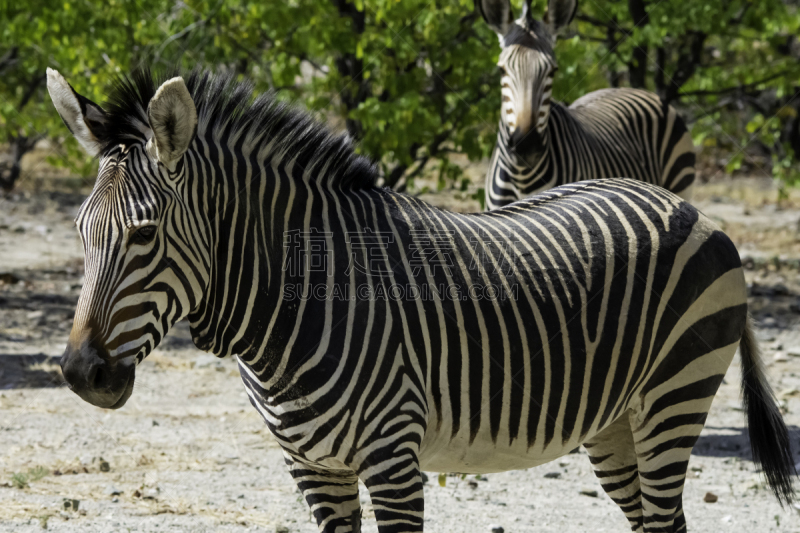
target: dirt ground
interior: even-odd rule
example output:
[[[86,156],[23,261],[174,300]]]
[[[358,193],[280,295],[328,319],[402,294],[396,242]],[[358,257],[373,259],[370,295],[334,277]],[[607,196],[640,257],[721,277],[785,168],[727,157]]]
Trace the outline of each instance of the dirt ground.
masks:
[[[136,391],[123,410],[106,411],[87,404],[63,387],[56,361],[66,343],[82,281],[82,251],[72,220],[84,196],[77,193],[34,193],[0,199],[0,531],[127,532],[315,532],[316,528],[305,504],[284,467],[282,455],[254,409],[248,403],[234,360],[219,360],[194,348],[185,325],[179,326],[137,370]],[[758,332],[772,383],[782,403],[793,446],[800,450],[800,203],[794,198],[779,206],[770,180],[720,181],[698,187],[694,203],[732,235],[746,262],[752,309],[760,325]],[[508,533],[547,533],[620,532],[629,530],[622,514],[604,494],[583,451],[539,468],[480,476],[448,476],[443,488],[432,471],[426,486],[426,532],[488,532],[499,525]],[[716,399],[704,432],[693,454],[684,500],[690,532],[800,532],[800,507],[780,508],[752,465],[739,396],[740,365],[735,361]],[[446,191],[425,198],[452,208],[477,208]],[[365,533],[378,531],[364,491]],[[703,501],[707,492],[719,497],[715,504]]]

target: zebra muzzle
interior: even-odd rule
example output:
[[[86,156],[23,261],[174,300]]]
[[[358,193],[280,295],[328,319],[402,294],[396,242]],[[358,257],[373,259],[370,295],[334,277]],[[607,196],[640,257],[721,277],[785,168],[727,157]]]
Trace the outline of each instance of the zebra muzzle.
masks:
[[[508,139],[508,151],[514,153],[521,157],[524,157],[539,153],[543,150],[544,146],[540,135],[534,127],[524,132],[520,128],[516,128],[512,133]]]
[[[135,365],[112,364],[105,351],[91,343],[83,343],[76,347],[69,342],[60,362],[64,378],[69,388],[84,400],[98,407],[116,409],[122,407],[132,394],[135,377]]]

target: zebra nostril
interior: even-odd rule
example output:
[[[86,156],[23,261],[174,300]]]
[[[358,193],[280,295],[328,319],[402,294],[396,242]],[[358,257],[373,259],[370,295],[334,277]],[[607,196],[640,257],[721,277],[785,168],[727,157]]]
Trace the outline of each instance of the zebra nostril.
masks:
[[[107,384],[106,373],[103,368],[103,364],[96,364],[91,367],[90,374],[88,377],[88,382],[92,390],[99,390],[104,388]]]

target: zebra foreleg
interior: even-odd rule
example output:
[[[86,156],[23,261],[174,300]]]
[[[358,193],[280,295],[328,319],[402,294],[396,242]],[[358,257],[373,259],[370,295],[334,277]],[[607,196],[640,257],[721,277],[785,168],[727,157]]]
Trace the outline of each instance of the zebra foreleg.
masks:
[[[643,520],[641,494],[638,465],[629,416],[627,411],[616,421],[592,439],[584,443],[595,473],[599,480],[603,489],[620,508],[630,522],[632,531],[641,532],[643,528]]]
[[[380,533],[418,533],[423,531],[423,483],[416,454],[406,449],[403,455],[382,460],[378,457],[370,457],[359,475],[369,490],[371,500]]]
[[[287,462],[290,472],[311,510],[318,524],[320,531],[324,533],[361,533],[361,511],[358,488],[358,478],[354,472],[323,470],[298,462],[287,456]]]

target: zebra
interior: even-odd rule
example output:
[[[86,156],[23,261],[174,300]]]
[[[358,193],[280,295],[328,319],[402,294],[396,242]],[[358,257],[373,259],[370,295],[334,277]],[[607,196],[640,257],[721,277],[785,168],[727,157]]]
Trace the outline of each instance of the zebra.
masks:
[[[732,242],[703,214],[666,189],[630,179],[591,180],[564,185],[488,213],[459,214],[437,209],[416,198],[375,186],[376,166],[356,153],[350,141],[267,93],[253,98],[251,84],[197,70],[160,78],[140,69],[116,82],[103,108],[77,93],[58,72],[47,69],[47,87],[57,111],[83,148],[99,160],[97,182],[75,218],[85,251],[85,279],[61,367],[71,391],[96,406],[117,410],[131,397],[137,367],[179,320],[188,319],[195,346],[220,357],[235,356],[249,398],[282,448],[287,466],[323,533],[361,531],[359,480],[368,488],[380,533],[423,531],[423,471],[486,473],[537,466],[584,446],[604,490],[623,510],[633,531],[686,531],[681,496],[688,461],[718,387],[738,347],[741,351],[742,385],[754,454],[780,502],[791,502],[794,470],[787,431],[764,374],[747,311],[746,288],[740,258]]]
[[[626,88],[603,89],[589,93],[568,106],[551,100],[553,81],[558,67],[554,52],[555,37],[572,21],[577,9],[577,0],[550,0],[543,20],[534,20],[530,10],[530,0],[525,1],[521,17],[514,21],[509,0],[480,0],[476,5],[484,19],[498,35],[502,49],[498,63],[501,69],[502,97],[501,114],[496,145],[492,154],[485,182],[485,207],[490,210],[509,204],[519,199],[564,183],[597,178],[628,177],[663,186],[688,200],[694,178],[695,157],[691,135],[673,107],[663,103],[657,95],[648,91]]]

